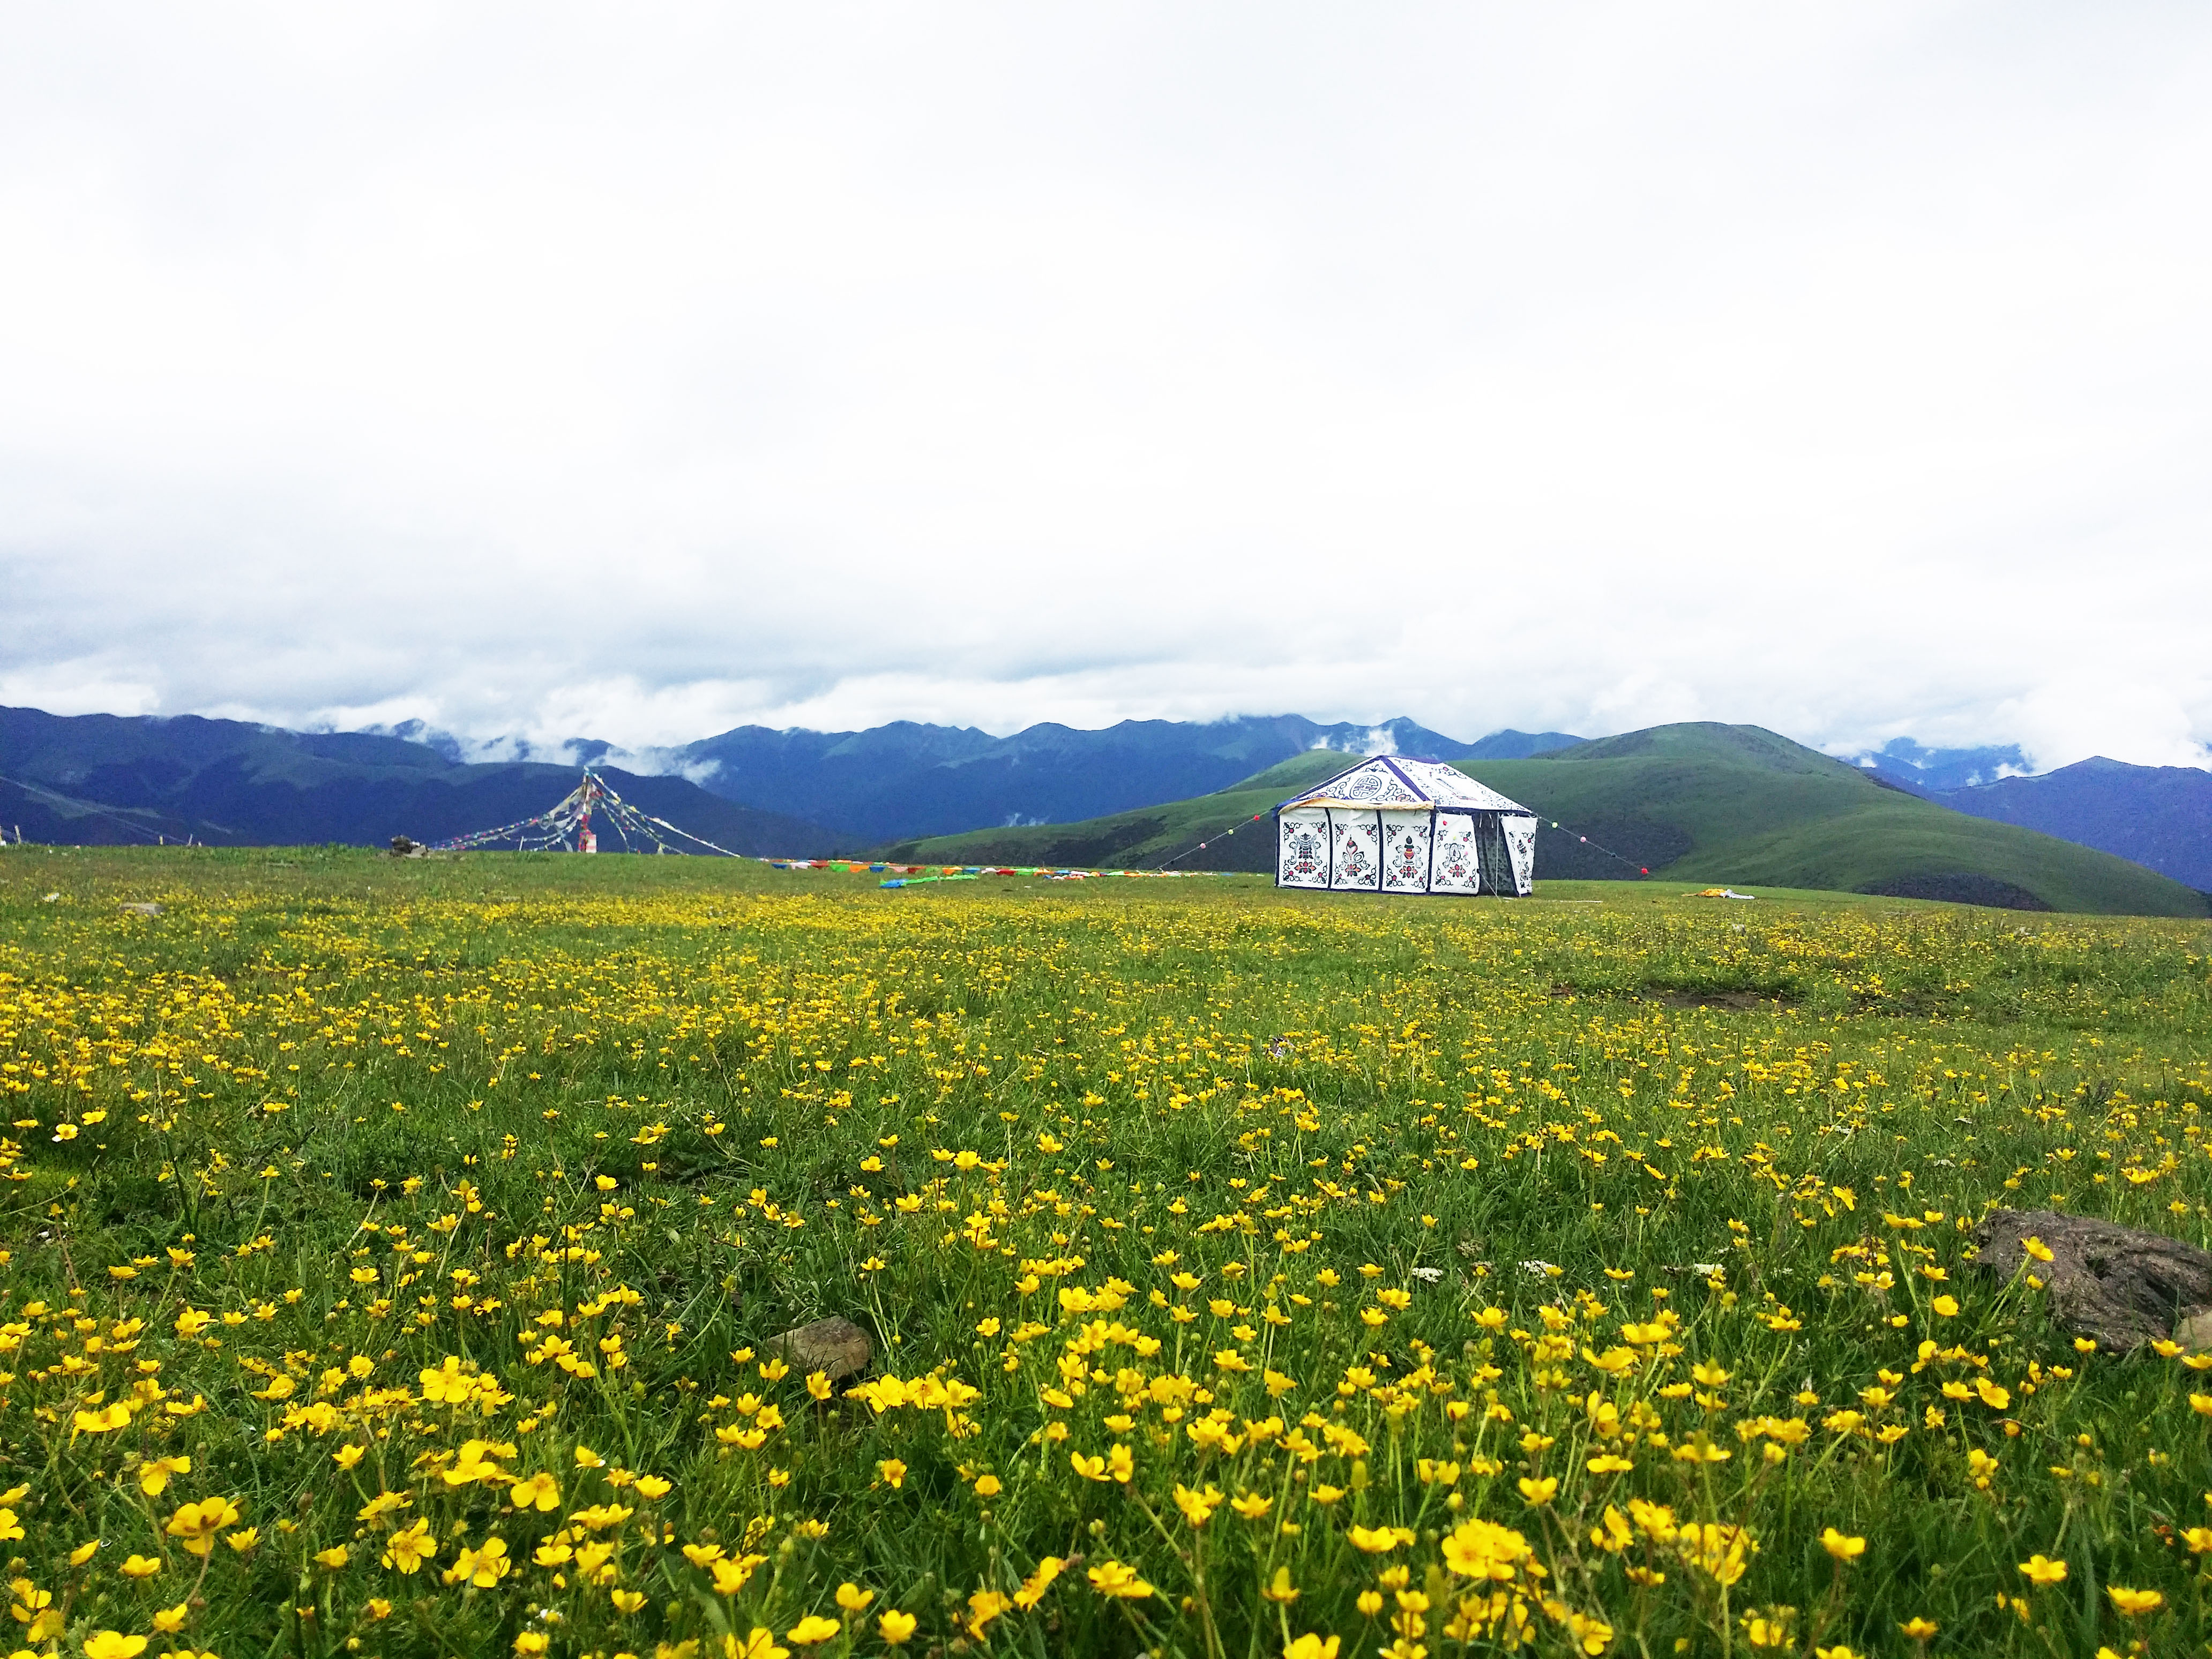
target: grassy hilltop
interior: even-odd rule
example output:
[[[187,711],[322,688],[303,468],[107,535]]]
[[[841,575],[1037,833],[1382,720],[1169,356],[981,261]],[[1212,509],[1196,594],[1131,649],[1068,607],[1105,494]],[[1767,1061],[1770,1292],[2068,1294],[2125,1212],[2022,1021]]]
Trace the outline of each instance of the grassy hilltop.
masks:
[[[2203,921],[2028,916],[1847,896],[1717,906],[1653,886],[1563,882],[1525,904],[1419,904],[1273,890],[1257,878],[1067,886],[1015,878],[884,891],[871,877],[678,858],[29,848],[0,856],[0,1513],[15,1644],[42,1656],[764,1659],[990,1653],[1045,1659],[1866,1655],[2199,1653],[2209,1635],[2212,1354],[2081,1349],[2030,1282],[1978,1271],[1972,1229],[1994,1206],[2060,1207],[2206,1243],[2212,991]],[[780,1332],[834,1314],[864,1328],[872,1356],[839,1376],[771,1346]]]
[[[1885,786],[1857,769],[1759,728],[1692,722],[1582,744],[1536,759],[1459,763],[1463,771],[1536,811],[1547,821],[1538,842],[1538,879],[1615,878],[1647,867],[1656,878],[1797,889],[1826,889],[2093,913],[2192,916],[2208,913],[2206,896],[2128,860],[2011,825],[1973,817]],[[1269,823],[1248,820],[1346,764],[1344,756],[1317,753],[1298,757],[1218,793],[1075,824],[988,830],[902,844],[899,857],[941,861],[1152,865],[1208,838],[1213,843],[1178,867],[1271,871],[1273,850]],[[1240,819],[1249,822],[1232,837],[1214,833]],[[1581,835],[1620,857],[1609,857],[1579,841]]]

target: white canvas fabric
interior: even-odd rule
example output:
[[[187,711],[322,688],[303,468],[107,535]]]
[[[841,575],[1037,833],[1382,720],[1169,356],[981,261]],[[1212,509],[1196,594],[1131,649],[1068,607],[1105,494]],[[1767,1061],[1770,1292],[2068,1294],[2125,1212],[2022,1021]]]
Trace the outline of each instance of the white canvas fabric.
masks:
[[[1292,797],[1285,805],[1328,805],[1393,806],[1424,805],[1524,813],[1527,808],[1485,787],[1452,766],[1436,762],[1378,757],[1355,765]]]
[[[1425,809],[1419,811],[1386,811],[1380,814],[1382,849],[1382,887],[1385,891],[1421,893],[1429,889],[1432,811]]]
[[[1516,814],[1503,817],[1502,824],[1510,854],[1517,896],[1528,896],[1533,892],[1534,849],[1538,821],[1532,816]]]
[[[1287,809],[1279,815],[1279,886],[1325,889],[1330,884],[1330,832],[1327,809],[1308,807]]]
[[[1390,763],[1407,780],[1437,805],[1504,811],[1522,811],[1528,810],[1448,764],[1428,761],[1395,760]]]
[[[1352,805],[1423,805],[1430,804],[1427,796],[1397,769],[1394,762],[1379,757],[1342,772],[1293,799],[1297,802]]]
[[[1376,811],[1331,808],[1328,815],[1333,831],[1331,888],[1339,890],[1379,890],[1381,859],[1379,815]]]
[[[1526,896],[1532,892],[1536,820],[1530,811],[1441,762],[1372,756],[1282,803],[1278,808],[1278,885],[1344,890]]]
[[[1431,891],[1473,894],[1479,890],[1480,884],[1474,843],[1474,821],[1470,814],[1443,811],[1437,813],[1431,860]]]

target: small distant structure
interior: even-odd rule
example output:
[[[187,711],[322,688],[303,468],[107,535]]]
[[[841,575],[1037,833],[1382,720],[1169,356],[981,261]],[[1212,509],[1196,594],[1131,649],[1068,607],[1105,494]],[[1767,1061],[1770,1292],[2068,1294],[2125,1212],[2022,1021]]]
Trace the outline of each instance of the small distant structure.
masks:
[[[576,788],[548,811],[512,823],[420,847],[401,836],[393,839],[394,853],[401,856],[488,848],[512,842],[518,851],[551,851],[595,854],[601,850],[593,817],[596,810],[613,829],[624,851],[689,854],[696,848],[708,854],[730,857],[742,856],[629,805],[594,771],[586,769]],[[678,846],[663,838],[660,830],[692,845]],[[407,842],[411,853],[401,853],[400,842]]]
[[[1532,893],[1537,819],[1534,812],[1439,761],[1378,756],[1346,769],[1277,805],[1277,887],[1420,895],[1526,896]]]

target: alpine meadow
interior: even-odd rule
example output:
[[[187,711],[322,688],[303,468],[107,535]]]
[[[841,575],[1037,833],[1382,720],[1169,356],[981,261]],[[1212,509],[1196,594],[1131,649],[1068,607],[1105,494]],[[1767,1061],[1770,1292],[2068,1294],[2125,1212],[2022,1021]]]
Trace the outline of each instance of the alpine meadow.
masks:
[[[2057,1328],[2030,1259],[2009,1275],[1976,1261],[1974,1229],[2000,1207],[2101,1216],[2206,1245],[2212,957],[2205,921],[2019,913],[1808,892],[1733,903],[1669,884],[1545,883],[1523,902],[1280,894],[1249,876],[879,887],[872,876],[702,860],[10,848],[0,863],[0,1509],[15,1647],[85,1658],[529,1655],[775,1659],[891,1653],[1403,1659],[1477,1655],[2174,1655],[2212,1639],[2212,1356],[2169,1340],[2113,1352]],[[833,1364],[792,1332],[834,1316],[860,1328]]]

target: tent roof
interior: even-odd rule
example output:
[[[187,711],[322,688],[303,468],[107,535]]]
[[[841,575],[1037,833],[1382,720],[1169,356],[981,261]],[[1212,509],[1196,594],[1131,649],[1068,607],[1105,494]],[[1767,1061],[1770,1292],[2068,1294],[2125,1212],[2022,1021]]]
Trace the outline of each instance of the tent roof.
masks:
[[[1398,757],[1376,757],[1364,761],[1279,804],[1277,810],[1299,806],[1415,808],[1430,806],[1534,815],[1532,810],[1483,786],[1454,767],[1439,762]]]

